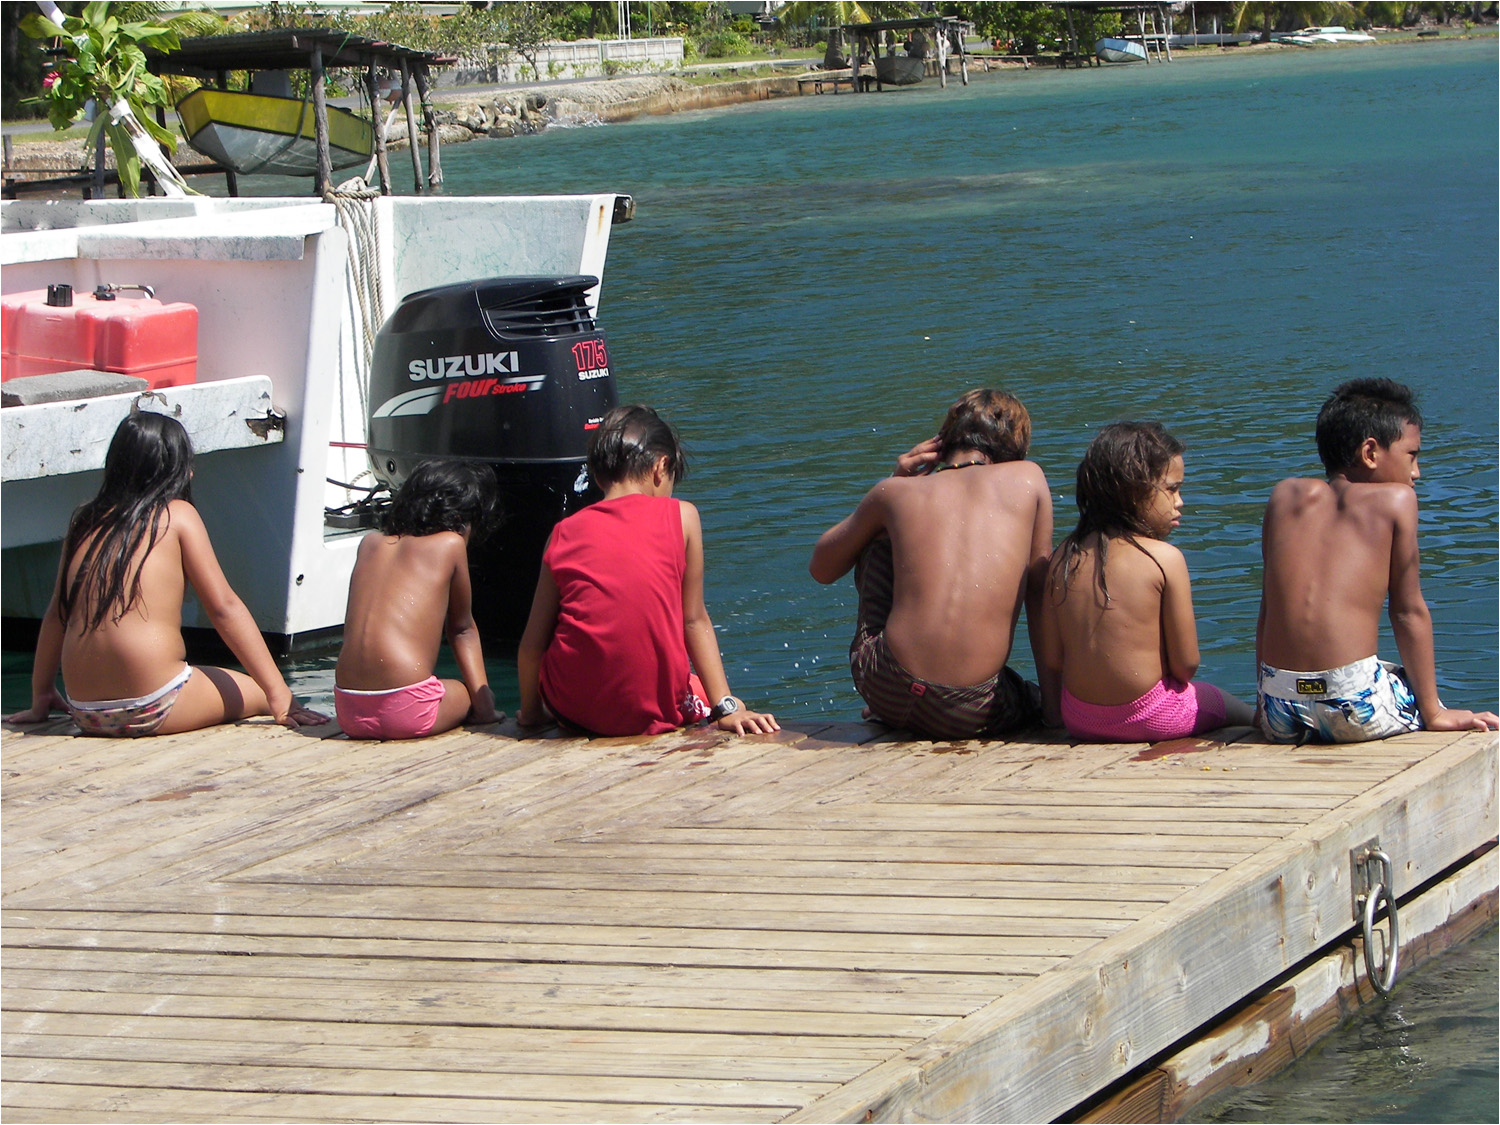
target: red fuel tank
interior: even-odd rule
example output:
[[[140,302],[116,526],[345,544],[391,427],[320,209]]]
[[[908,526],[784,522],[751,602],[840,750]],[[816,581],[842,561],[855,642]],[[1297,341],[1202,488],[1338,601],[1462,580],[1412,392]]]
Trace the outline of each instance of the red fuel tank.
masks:
[[[190,384],[196,380],[198,312],[195,306],[182,302],[165,304],[151,296],[118,298],[104,286],[92,294],[73,294],[67,285],[4,295],[0,305],[0,380],[78,369],[93,369],[146,378],[152,388]]]

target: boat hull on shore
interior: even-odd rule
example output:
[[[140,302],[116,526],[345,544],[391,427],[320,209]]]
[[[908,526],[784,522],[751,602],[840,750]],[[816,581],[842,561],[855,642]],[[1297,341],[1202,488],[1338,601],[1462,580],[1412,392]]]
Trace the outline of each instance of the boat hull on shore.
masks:
[[[1095,45],[1095,53],[1102,61],[1114,63],[1144,62],[1148,60],[1145,46],[1141,42],[1117,38],[1100,38]]]
[[[306,100],[211,89],[202,86],[176,104],[189,146],[239,174],[315,175],[318,166],[313,108]],[[331,106],[327,108],[328,140],[332,168],[336,170],[366,164],[373,150],[374,132],[369,122],[345,110]]]

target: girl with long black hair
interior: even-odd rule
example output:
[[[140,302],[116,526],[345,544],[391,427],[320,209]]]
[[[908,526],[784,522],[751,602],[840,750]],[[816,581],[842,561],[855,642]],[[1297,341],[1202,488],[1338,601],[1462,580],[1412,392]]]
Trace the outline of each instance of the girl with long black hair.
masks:
[[[177,733],[266,713],[288,727],[327,722],[326,717],[296,704],[249,612],[225,579],[200,516],[191,502],[193,454],[189,438],[177,419],[149,412],[133,412],[121,422],[110,444],[99,494],[74,512],[63,544],[57,582],[40,631],[32,678],[32,707],[11,717],[15,723],[43,722],[55,708],[67,709],[84,734],[123,737]],[[188,665],[181,627],[182,603],[189,584],[223,640],[247,671]],[[55,688],[61,670],[66,695]]]

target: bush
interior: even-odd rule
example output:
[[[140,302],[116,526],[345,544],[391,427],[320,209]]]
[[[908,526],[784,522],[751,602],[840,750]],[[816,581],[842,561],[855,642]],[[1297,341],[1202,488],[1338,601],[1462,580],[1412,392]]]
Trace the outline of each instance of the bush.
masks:
[[[733,31],[719,31],[700,38],[697,52],[706,58],[732,58],[748,56],[753,53],[753,45],[745,36]]]

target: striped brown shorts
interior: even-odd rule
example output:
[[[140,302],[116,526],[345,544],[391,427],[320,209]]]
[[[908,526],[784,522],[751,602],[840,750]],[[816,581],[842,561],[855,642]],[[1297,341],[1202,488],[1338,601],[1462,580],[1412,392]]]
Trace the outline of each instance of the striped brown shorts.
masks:
[[[858,628],[850,650],[851,673],[856,687],[876,717],[890,726],[901,728],[927,739],[962,739],[1003,734],[1041,722],[1040,690],[1007,667],[979,685],[953,686],[921,680],[906,670],[889,651],[883,632],[890,608],[893,586],[893,569],[889,540],[879,539],[868,547],[856,565],[855,582],[859,597]]]

